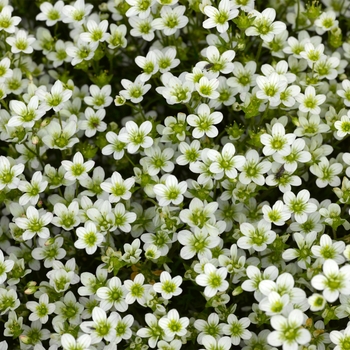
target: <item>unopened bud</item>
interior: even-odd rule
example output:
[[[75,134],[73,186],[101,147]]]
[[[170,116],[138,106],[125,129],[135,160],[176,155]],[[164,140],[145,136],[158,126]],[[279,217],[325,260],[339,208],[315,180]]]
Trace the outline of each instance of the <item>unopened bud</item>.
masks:
[[[34,281],[30,281],[26,286],[26,288],[24,292],[26,295],[30,295],[35,293],[37,290],[37,286],[36,288],[37,283]]]
[[[334,27],[336,28],[333,28],[328,32],[329,34],[328,40],[331,47],[335,48],[335,49],[341,46],[342,46],[343,42],[342,30],[338,27]]]
[[[47,246],[51,246],[55,241],[55,239],[51,237],[52,238],[50,238],[46,241],[44,245]]]
[[[19,338],[21,342],[28,345],[29,343],[30,345],[30,338],[28,336],[24,335],[20,335]]]
[[[32,136],[32,139],[31,140],[33,145],[37,145],[39,142],[40,141],[38,136]]]

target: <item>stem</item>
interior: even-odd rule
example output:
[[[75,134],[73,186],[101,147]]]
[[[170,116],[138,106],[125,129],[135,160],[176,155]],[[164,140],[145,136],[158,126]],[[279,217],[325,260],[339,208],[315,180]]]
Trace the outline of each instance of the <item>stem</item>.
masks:
[[[261,40],[259,45],[255,61],[258,62],[259,62],[260,57],[262,49],[263,41]]]
[[[300,0],[297,0],[297,10],[296,25],[295,30],[297,33],[299,24],[300,6]]]
[[[45,165],[42,160],[40,156],[39,151],[38,153],[33,150],[25,143],[23,143],[24,147],[33,154],[37,157],[43,169],[44,169]]]

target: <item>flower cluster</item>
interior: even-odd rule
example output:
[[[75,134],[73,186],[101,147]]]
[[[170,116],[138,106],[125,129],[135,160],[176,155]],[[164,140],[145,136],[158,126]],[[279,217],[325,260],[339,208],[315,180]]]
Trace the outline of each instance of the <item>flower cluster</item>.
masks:
[[[0,1],[0,280],[1,350],[103,350],[130,349],[267,350],[350,350],[350,333],[350,150],[347,144],[350,132],[350,83],[349,0],[320,1],[286,0],[265,2],[258,0],[82,0]]]

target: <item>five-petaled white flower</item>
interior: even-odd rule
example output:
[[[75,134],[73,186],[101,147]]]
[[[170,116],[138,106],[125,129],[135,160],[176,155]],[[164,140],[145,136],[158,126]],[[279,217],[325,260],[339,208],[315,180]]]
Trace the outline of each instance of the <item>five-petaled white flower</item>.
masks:
[[[229,21],[233,19],[238,16],[239,12],[237,8],[232,6],[232,3],[228,0],[221,0],[219,3],[218,9],[213,6],[205,6],[203,11],[209,18],[203,22],[203,27],[207,29],[216,27],[219,33],[223,33],[227,31],[229,27]]]
[[[253,23],[250,27],[245,30],[245,34],[248,36],[260,36],[261,39],[267,42],[271,42],[276,34],[280,34],[282,32],[286,29],[286,24],[282,22],[278,21],[274,22],[276,15],[275,9],[271,8],[267,8],[261,12],[261,13],[255,10],[251,10],[250,14],[255,17]]]
[[[299,108],[300,111],[305,113],[309,112],[312,114],[320,114],[321,110],[319,106],[323,104],[325,102],[326,98],[325,94],[320,94],[316,95],[315,87],[311,86],[307,86],[305,90],[305,94],[301,93],[298,94],[300,95],[295,96],[296,101],[300,103]]]
[[[89,160],[85,162],[84,161],[83,155],[79,152],[78,152],[73,156],[73,161],[63,160],[61,163],[64,168],[66,172],[64,176],[67,180],[69,180],[73,181],[86,179],[88,175],[87,174],[94,166],[95,162],[91,160]]]
[[[326,300],[331,303],[335,302],[338,298],[340,294],[346,295],[350,295],[350,265],[348,264],[340,268],[337,262],[331,259],[327,259],[323,265],[323,275],[321,274],[314,276],[311,281],[312,286],[318,290],[323,290],[323,295]]]
[[[160,276],[160,282],[158,282],[153,285],[153,289],[158,293],[162,293],[161,294],[164,299],[170,299],[174,296],[178,296],[182,293],[182,289],[179,287],[182,283],[182,278],[181,276],[177,276],[173,278],[171,276],[167,271],[163,271]]]
[[[222,292],[226,291],[229,285],[228,281],[226,280],[227,272],[228,272],[226,267],[222,267],[218,269],[212,264],[208,262],[204,267],[204,273],[197,276],[196,279],[196,283],[201,286],[205,287],[204,291],[204,295],[209,298],[213,297],[218,291]]]
[[[133,121],[128,121],[125,126],[121,131],[118,137],[119,140],[127,145],[127,151],[132,154],[137,153],[140,147],[147,148],[151,147],[153,144],[153,139],[148,135],[152,130],[152,124],[149,120],[144,122],[139,126]]]
[[[218,129],[214,125],[218,124],[222,121],[223,117],[223,113],[216,111],[211,113],[209,106],[206,104],[201,104],[197,110],[197,114],[191,114],[187,116],[187,123],[195,128],[192,132],[193,137],[197,138],[201,138],[205,135],[211,138],[217,137],[218,133]]]
[[[165,184],[158,184],[154,185],[153,190],[157,197],[160,206],[164,206],[168,205],[172,203],[176,205],[180,204],[183,200],[183,195],[187,189],[187,185],[186,181],[182,181],[179,183],[177,178],[173,175],[167,175],[165,182]]]
[[[279,346],[283,345],[283,350],[294,350],[298,348],[299,344],[302,345],[307,344],[311,339],[311,335],[309,331],[305,328],[301,327],[304,322],[304,316],[303,312],[295,308],[294,310],[290,312],[287,318],[281,315],[276,315],[271,318],[271,326],[276,330],[269,334],[267,339],[269,344],[273,346]]]

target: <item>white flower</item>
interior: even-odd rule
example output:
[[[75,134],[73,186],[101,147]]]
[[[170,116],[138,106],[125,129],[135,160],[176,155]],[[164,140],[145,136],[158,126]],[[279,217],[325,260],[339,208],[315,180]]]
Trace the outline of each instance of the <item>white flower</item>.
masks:
[[[109,144],[104,147],[103,146],[102,153],[104,155],[108,155],[113,154],[113,158],[116,160],[123,158],[124,154],[124,149],[126,145],[125,143],[120,141],[118,135],[112,131],[108,131],[106,135],[106,140],[107,140]]]
[[[327,301],[331,303],[335,302],[338,298],[340,293],[344,295],[350,295],[350,265],[348,264],[340,268],[337,262],[331,259],[327,259],[323,265],[323,275],[320,274],[313,277],[311,283],[314,288],[318,290],[323,290],[323,295]]]
[[[0,62],[0,83],[3,83],[6,79],[11,77],[13,73],[13,71],[14,70],[10,69],[11,62],[9,58],[8,57],[4,57]],[[11,104],[11,101],[10,102]]]
[[[119,94],[121,96],[135,104],[141,102],[143,99],[143,95],[144,95],[148,92],[152,85],[148,84],[144,85],[144,81],[141,80],[141,76],[137,76],[134,82],[131,81],[127,79],[123,79],[122,78],[121,83],[125,90],[121,90]],[[130,121],[126,123],[130,123]]]
[[[54,212],[56,216],[52,219],[52,224],[58,227],[61,227],[68,231],[72,229],[80,224],[80,219],[78,215],[79,211],[79,205],[77,201],[74,201],[70,203],[68,207],[65,205],[61,203],[56,203],[54,206]]]
[[[320,116],[318,115],[312,114],[307,117],[309,118],[306,118],[306,113],[298,112],[300,113],[299,118],[299,122],[300,126],[294,130],[294,134],[299,137],[304,136],[313,136],[321,133],[325,133],[329,131],[330,130],[330,126],[322,122]],[[322,147],[316,147],[319,148],[323,148],[330,147],[327,145],[319,145]],[[327,154],[322,154],[325,155]]]
[[[200,142],[197,140],[193,140],[190,145],[186,142],[181,142],[178,147],[178,149],[182,154],[177,157],[176,159],[176,163],[183,166],[189,163],[192,163],[198,160],[200,156]]]
[[[246,158],[244,156],[238,155],[235,156],[235,146],[231,143],[226,143],[222,149],[221,153],[215,150],[209,150],[207,154],[208,158],[213,162],[210,166],[210,171],[216,174],[220,174],[224,175],[225,174],[228,178],[233,179],[237,177],[237,172],[236,168],[242,168],[246,162]]]
[[[115,227],[125,232],[129,232],[131,231],[131,227],[130,223],[134,222],[136,219],[136,214],[132,212],[127,212],[123,203],[117,203],[113,211],[113,212],[115,216]]]
[[[276,237],[276,233],[271,230],[271,223],[267,222],[264,220],[260,220],[256,226],[245,222],[240,225],[240,231],[244,236],[238,239],[237,244],[240,248],[245,249],[253,249],[256,251],[264,251],[267,247],[267,245],[272,243]]]
[[[192,228],[199,228],[204,234],[208,234],[214,237],[218,236],[219,232],[218,228],[215,226],[216,220],[215,214],[218,208],[218,203],[214,201],[210,203],[204,202],[198,198],[193,198],[189,205],[189,209],[185,209],[181,210],[179,216],[181,220]]]
[[[0,17],[0,33],[3,29],[6,33],[14,33],[18,24],[20,23],[21,19],[20,17],[16,16],[12,16],[13,7],[11,6],[5,6],[1,8]]]
[[[334,330],[330,332],[330,340],[337,346],[333,349],[336,350],[347,350],[349,342],[350,342],[350,326],[346,326],[348,327],[344,330],[340,331]]]
[[[256,82],[260,90],[258,90],[256,94],[257,98],[265,100],[266,98],[271,106],[278,106],[280,103],[280,96],[283,91],[287,88],[287,81],[281,78],[279,74],[274,72],[267,77],[261,76],[256,77]]]
[[[105,42],[108,36],[106,32],[108,27],[108,22],[107,20],[103,20],[98,24],[93,20],[89,19],[85,25],[88,31],[80,34],[80,39],[85,42]]]
[[[249,318],[245,317],[242,318],[238,320],[238,319],[234,314],[230,314],[227,318],[227,320],[228,324],[223,326],[223,334],[231,336],[231,344],[238,346],[241,340],[242,339],[246,340],[251,338],[252,333],[248,330],[245,328],[249,328],[250,322]]]
[[[337,241],[333,242],[329,235],[325,234],[323,234],[320,239],[320,245],[313,245],[311,248],[312,253],[317,257],[322,259],[322,263],[323,262],[328,259],[331,259],[337,262],[339,265],[344,263],[345,259],[343,255],[342,255],[345,249],[345,243],[342,241]]]
[[[273,204],[272,208],[268,205],[265,204],[262,208],[262,212],[264,215],[264,220],[268,222],[271,222],[278,226],[283,226],[287,220],[291,217],[291,214],[285,211],[285,208],[283,203],[280,199]]]
[[[106,313],[101,307],[95,307],[92,312],[92,317],[93,321],[86,321],[81,323],[80,327],[84,333],[90,334],[91,338],[91,343],[94,344],[100,343],[104,339],[109,342],[113,340],[115,336],[115,328],[117,321],[116,314],[111,313],[108,319]]]
[[[223,33],[227,31],[229,27],[229,21],[238,16],[239,12],[237,8],[232,6],[232,3],[228,0],[220,0],[219,4],[218,9],[213,6],[205,6],[203,11],[209,18],[204,21],[202,25],[205,29],[216,28],[219,33]]]
[[[189,125],[195,127],[192,133],[193,137],[200,138],[206,135],[211,138],[217,137],[218,133],[218,129],[214,125],[218,124],[222,121],[223,117],[223,113],[215,111],[211,113],[209,106],[206,104],[201,104],[197,110],[197,114],[191,114],[187,116],[187,121]]]
[[[292,235],[297,244],[298,249],[290,248],[285,250],[282,255],[282,258],[287,261],[292,260],[296,258],[298,259],[297,263],[302,269],[306,269],[310,266],[311,262],[311,249],[318,234],[314,231],[312,231],[305,234],[296,232]]]
[[[157,58],[157,64],[159,68],[159,70],[162,74],[169,71],[173,68],[177,67],[180,63],[180,61],[176,56],[177,52],[175,47],[167,47],[160,50],[154,50],[155,53]]]
[[[160,13],[161,18],[157,18],[153,20],[152,25],[155,29],[162,30],[165,36],[169,36],[175,34],[177,30],[182,28],[186,26],[188,22],[188,18],[183,15],[186,9],[186,6],[177,6],[173,8],[169,6],[162,6]]]
[[[146,291],[152,286],[150,285],[144,285],[145,278],[143,274],[142,273],[138,273],[135,277],[133,281],[131,280],[125,280],[124,283],[125,288],[128,292],[125,297],[125,302],[128,304],[133,304],[136,300],[140,305],[144,305],[146,302],[146,295],[145,297]]]
[[[308,298],[308,302],[310,306],[310,310],[313,311],[319,311],[324,309],[326,305],[326,300],[323,295],[317,294],[319,293],[314,293]]]
[[[186,81],[183,75],[181,75],[178,77],[173,76],[170,72],[162,73],[161,80],[164,86],[156,88],[157,93],[161,94],[166,100],[168,104],[172,105],[177,103],[181,103],[185,104],[189,101],[192,95],[192,91],[194,90],[194,82]]]
[[[43,181],[43,177],[41,172],[37,170],[33,175],[30,183],[26,181],[21,181],[18,186],[18,189],[24,193],[19,199],[19,204],[23,206],[29,203],[33,205],[37,204],[38,201],[40,197],[40,193],[44,192],[48,184],[48,181]]]
[[[165,180],[165,184],[156,184],[153,189],[158,201],[160,206],[164,206],[168,205],[172,203],[176,205],[180,204],[183,200],[183,195],[187,189],[187,184],[185,180],[179,183],[177,178],[173,175],[168,175]]]
[[[84,97],[84,101],[87,105],[91,106],[96,109],[102,109],[107,107],[110,106],[113,101],[113,98],[109,95],[111,95],[111,85],[104,85],[101,89],[96,85],[90,85],[89,89],[91,96],[88,96]]]
[[[62,10],[64,6],[64,2],[61,0],[59,0],[52,5],[50,2],[45,2],[40,5],[40,8],[41,12],[36,16],[36,20],[42,21],[46,21],[45,25],[50,26],[54,26],[57,22],[62,20]]]
[[[137,16],[141,19],[145,19],[150,16],[152,6],[154,5],[155,1],[156,0],[152,0],[145,2],[142,0],[126,0],[126,1],[130,6],[130,8],[126,11],[125,15],[128,17],[133,17]]]
[[[60,111],[64,107],[64,103],[70,99],[72,95],[72,91],[64,87],[63,83],[59,80],[57,80],[51,89],[50,93],[45,90],[40,88],[36,90],[35,94],[39,97],[40,102],[40,106],[39,108],[45,111],[49,111],[52,107],[55,112]]]
[[[226,267],[222,267],[218,269],[211,263],[206,263],[204,267],[204,274],[201,274],[196,277],[196,283],[201,286],[205,287],[204,291],[204,295],[209,298],[211,298],[216,295],[217,292],[223,292],[227,290],[229,284],[226,280],[227,272],[228,272]]]
[[[199,344],[203,344],[202,342],[203,338],[205,335],[209,335],[213,336],[217,340],[222,338],[224,324],[220,323],[220,320],[217,314],[218,313],[211,313],[208,317],[207,321],[200,319],[195,320],[194,324],[193,324],[196,329],[200,332],[197,337],[197,341]]]
[[[242,171],[239,176],[239,181],[246,185],[252,182],[252,181],[258,185],[263,186],[265,182],[264,174],[268,172],[271,167],[271,163],[268,161],[264,161],[260,162],[260,158],[258,152],[255,150],[249,150],[246,154],[244,158],[244,164],[236,167]]]
[[[44,245],[44,241],[41,247],[34,248],[31,254],[34,259],[39,260],[44,260],[44,265],[47,269],[48,268],[53,266],[53,261],[58,260],[60,260],[64,258],[66,254],[66,251],[62,248],[63,242],[64,242],[63,237],[57,237],[54,241],[54,243],[50,245]]]
[[[24,164],[11,165],[10,161],[4,156],[0,156],[0,190],[3,190],[6,186],[10,189],[14,189],[18,187],[20,180],[18,176],[23,173],[25,166]]]
[[[309,151],[304,151],[305,145],[305,141],[302,139],[296,139],[292,144],[290,149],[290,153],[287,155],[282,155],[278,153],[273,153],[273,159],[277,162],[282,164],[286,172],[292,173],[296,170],[298,166],[298,162],[305,163],[309,162],[311,159],[311,155]]]
[[[312,114],[320,114],[321,110],[319,106],[323,104],[326,100],[326,96],[322,94],[316,95],[315,87],[311,86],[307,86],[305,90],[305,94],[301,93],[294,98],[300,103],[299,108],[300,111],[305,113],[309,112]]]
[[[341,90],[337,90],[337,95],[338,95],[344,99],[344,102],[345,106],[350,107],[350,81],[347,79],[346,79],[342,81],[342,88]]]
[[[84,42],[83,40],[79,39],[78,40],[74,45],[73,45],[66,48],[66,53],[67,51],[68,56],[72,57],[71,65],[75,66],[83,61],[88,61],[92,59],[99,44],[96,42],[90,41],[92,42]]]
[[[5,262],[4,255],[1,249],[0,250],[0,284],[2,284],[6,281],[7,277],[7,273],[11,271],[13,269],[14,265],[14,261],[9,259],[8,258]]]
[[[151,348],[155,348],[159,339],[160,338],[167,341],[170,341],[174,338],[169,336],[165,335],[165,331],[162,329],[158,323],[159,322],[156,316],[152,313],[147,313],[145,316],[145,321],[148,326],[149,327],[141,328],[136,333],[138,337],[145,338],[149,338],[148,343]]]
[[[16,100],[10,100],[10,107],[12,114],[10,119],[7,125],[11,127],[22,126],[25,128],[32,128],[37,120],[38,120],[45,115],[45,111],[38,108],[39,104],[39,100],[37,96],[32,96],[27,106],[24,102]]]
[[[81,180],[85,179],[88,175],[87,174],[94,166],[95,162],[91,160],[89,160],[85,162],[84,161],[83,155],[79,152],[78,152],[73,156],[73,161],[69,161],[65,160],[61,161],[62,166],[63,166],[66,171],[65,176],[65,178],[72,181]]]
[[[71,62],[72,58],[67,53],[66,49],[69,47],[73,46],[73,43],[69,41],[64,42],[64,41],[60,40],[60,39],[56,41],[54,50],[48,53],[46,57],[51,61],[53,61],[53,66],[56,68],[60,66],[65,62]]]
[[[315,20],[314,25],[315,25],[317,34],[321,35],[325,33],[327,31],[329,31],[334,28],[338,27],[338,20],[336,20],[336,13],[333,11],[329,10],[329,11],[322,12],[322,14]]]
[[[84,120],[80,121],[79,126],[81,130],[85,130],[85,135],[90,138],[91,137],[95,136],[96,132],[102,132],[106,130],[107,129],[107,125],[103,120],[106,114],[106,113],[105,109],[99,109],[96,111],[89,107],[87,107],[84,113],[86,120]]]
[[[206,350],[218,349],[223,350],[229,350],[232,348],[231,345],[231,341],[229,337],[220,337],[220,339],[215,339],[213,336],[209,335],[205,335],[202,340],[202,343]]]
[[[271,326],[276,330],[269,334],[267,339],[269,344],[273,346],[279,346],[283,345],[283,350],[294,350],[298,348],[299,344],[303,345],[308,343],[311,339],[311,333],[306,329],[301,327],[304,322],[304,315],[301,310],[295,309],[289,313],[288,318],[281,315],[276,315],[271,318]]]
[[[252,25],[244,31],[247,36],[260,36],[261,39],[267,42],[271,42],[276,34],[278,34],[287,29],[285,23],[278,21],[274,22],[276,15],[275,9],[271,8],[266,8],[263,12],[259,13],[258,11],[254,10],[251,11],[250,14],[255,17]]]
[[[146,56],[146,57],[141,56],[137,56],[135,59],[135,63],[141,68],[143,69],[143,73],[141,74],[140,79],[143,83],[149,80],[152,76],[153,75],[157,73],[159,68],[157,61],[157,56],[155,52],[156,51],[149,51]]]
[[[219,236],[212,236],[197,227],[195,227],[191,232],[187,230],[183,230],[179,232],[177,238],[180,243],[184,246],[180,251],[180,255],[182,259],[187,260],[193,258],[196,254],[199,260],[212,255],[210,248],[211,249],[217,246],[220,242]]]
[[[304,189],[299,192],[296,197],[293,192],[289,191],[283,194],[283,200],[286,207],[286,211],[294,214],[295,220],[299,223],[304,223],[307,219],[307,214],[315,212],[317,208],[316,204],[309,202],[310,194],[308,190]]]
[[[11,52],[15,54],[18,53],[22,53],[29,54],[33,52],[33,47],[31,46],[34,42],[36,40],[32,35],[28,35],[26,31],[21,29],[16,32],[14,37],[11,36],[6,38],[6,42],[11,46]]]
[[[182,289],[179,287],[182,283],[182,278],[181,276],[177,276],[173,278],[171,276],[168,272],[164,271],[163,271],[160,276],[160,282],[158,282],[153,285],[153,289],[158,293],[162,293],[161,294],[164,299],[170,299],[174,296],[178,296],[182,293]]]
[[[335,121],[334,126],[337,130],[337,136],[341,139],[350,134],[350,111],[348,111],[347,114],[342,116],[340,121]]]
[[[47,323],[48,319],[48,315],[52,314],[54,312],[55,308],[55,304],[51,303],[49,303],[49,299],[48,295],[45,293],[39,297],[39,302],[30,301],[26,303],[26,308],[33,312],[29,315],[29,320],[32,321],[41,320],[39,321],[43,324]]]
[[[152,15],[150,15],[146,18],[142,19],[137,16],[130,17],[129,20],[129,24],[130,24],[132,28],[130,31],[131,36],[136,37],[142,37],[143,40],[147,41],[151,41],[153,40],[155,35],[154,33],[155,29],[153,25],[153,19]]]
[[[109,199],[111,203],[115,203],[120,201],[121,199],[126,200],[130,199],[131,195],[130,189],[134,186],[135,182],[135,178],[129,178],[124,180],[118,172],[113,172],[112,177],[104,182],[100,184],[101,188],[108,193],[110,193]]]
[[[53,218],[53,214],[50,212],[45,212],[41,209],[39,212],[34,206],[29,206],[26,211],[26,217],[19,217],[15,219],[16,225],[24,230],[22,237],[23,237],[23,240],[28,240],[34,237],[36,234],[43,239],[46,239],[50,237],[50,231],[46,226],[51,222]]]
[[[272,128],[272,135],[266,134],[261,135],[260,139],[261,143],[265,146],[263,149],[263,153],[267,156],[272,155],[277,152],[283,156],[290,154],[290,147],[293,143],[296,137],[296,134],[285,134],[285,130],[284,126],[280,123],[275,123]]]
[[[176,336],[181,336],[179,337],[186,335],[187,331],[187,326],[189,325],[189,321],[188,317],[182,317],[180,318],[178,311],[175,309],[173,309],[169,311],[167,315],[162,317],[159,321],[159,325],[164,331],[166,335],[167,336],[172,339]]]
[[[329,160],[325,157],[321,157],[319,163],[310,166],[310,172],[317,176],[316,184],[319,188],[323,188],[329,185],[333,187],[340,185],[341,181],[338,175],[342,172],[343,168],[342,163],[334,163],[330,164]]]
[[[107,286],[99,288],[96,293],[97,296],[102,299],[100,306],[103,310],[108,311],[113,307],[120,312],[124,312],[128,309],[128,305],[125,300],[126,293],[126,289],[122,284],[120,279],[117,277],[112,277],[109,281]]]
[[[251,86],[253,86],[256,84],[256,80],[257,74],[255,74],[257,66],[257,63],[254,61],[249,61],[243,66],[241,62],[235,62],[234,67],[232,72],[234,76],[227,79],[227,85],[231,87],[235,88],[236,91],[241,93],[249,91]]]
[[[74,242],[74,246],[79,249],[85,249],[87,254],[91,255],[92,254],[96,252],[97,248],[101,246],[101,245],[104,240],[104,236],[99,232],[97,232],[97,228],[95,224],[93,222],[89,221],[84,224],[84,227],[78,227],[76,231],[77,237],[78,235],[78,240]]]
[[[116,24],[112,23],[110,25],[110,33],[111,34],[107,33],[107,38],[106,40],[108,44],[108,48],[113,49],[117,48],[118,47],[125,48],[127,45],[127,41],[125,37],[126,35],[127,30],[125,25],[123,24],[122,24],[118,26]]]
[[[218,88],[219,84],[219,80],[214,78],[209,80],[206,76],[204,76],[200,78],[199,82],[195,82],[195,88],[197,92],[198,92],[200,96],[211,99],[217,99],[219,96],[219,92],[215,90]]]
[[[315,63],[313,68],[315,73],[315,76],[320,80],[324,78],[330,80],[334,79],[338,76],[339,72],[338,72],[337,68],[339,68],[340,63],[340,59],[336,57],[328,57],[315,62]]]
[[[307,60],[309,66],[312,67],[314,63],[320,60],[321,59],[326,58],[326,55],[323,53],[325,48],[323,44],[320,44],[315,47],[313,43],[309,42],[307,42],[306,44],[305,42],[304,50],[300,52],[300,56],[305,59]]]
[[[161,170],[165,172],[171,173],[174,168],[174,164],[171,160],[174,154],[174,150],[171,148],[166,148],[161,150],[159,146],[154,145],[150,148],[148,148],[144,151],[147,157],[142,158],[140,161],[141,165],[145,168],[150,176],[157,175]]]
[[[63,129],[61,126],[56,120],[52,120],[48,126],[44,130],[46,134],[42,138],[42,140],[46,146],[50,148],[63,150],[64,149],[70,148],[75,144],[79,142],[79,138],[72,136],[75,135],[77,128],[77,123],[73,120],[68,123],[62,123]]]
[[[82,335],[77,339],[74,338],[71,334],[67,333],[66,333],[62,335],[61,340],[61,344],[64,350],[87,350],[90,346],[91,342],[91,338],[88,334],[84,334]]]
[[[79,24],[79,25],[83,23],[85,19],[85,17],[89,15],[93,8],[93,4],[86,4],[85,6],[85,1],[83,0],[76,0],[73,5],[65,5],[62,10],[62,12],[64,16],[62,20],[65,23],[70,23]]]
[[[210,72],[215,74],[216,79],[220,73],[227,74],[231,73],[234,68],[234,64],[231,62],[235,56],[235,52],[232,50],[226,50],[221,54],[217,47],[213,45],[209,45],[205,50],[205,56],[209,62],[214,65],[210,68]],[[201,62],[207,64],[206,60]]]

